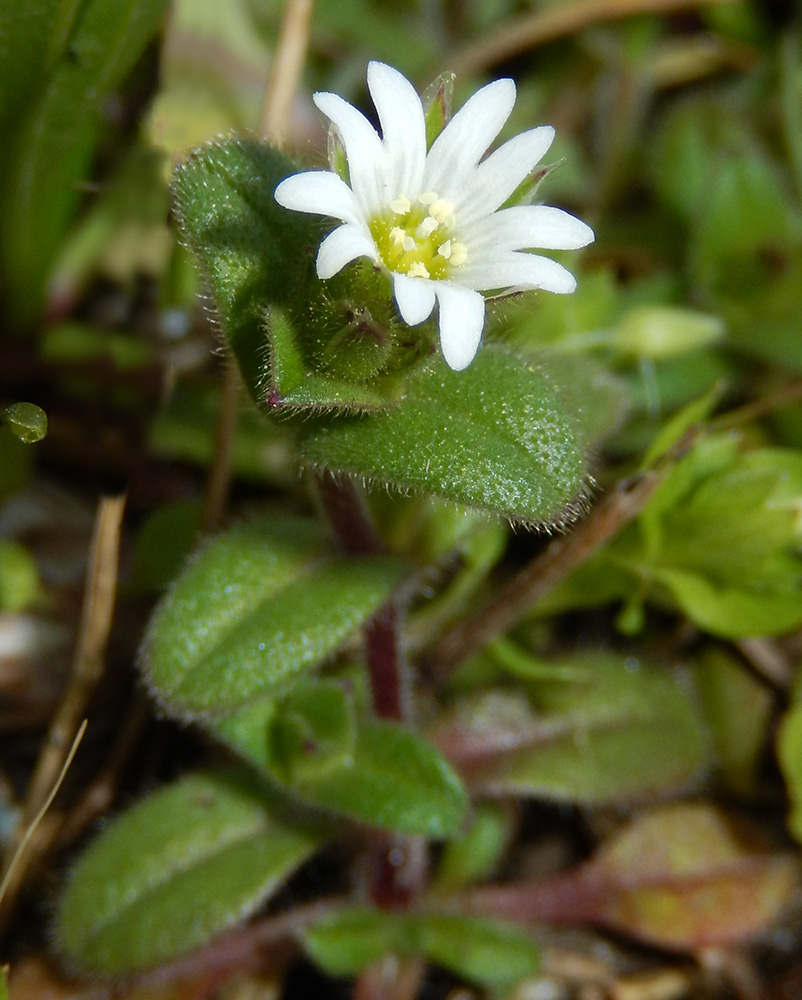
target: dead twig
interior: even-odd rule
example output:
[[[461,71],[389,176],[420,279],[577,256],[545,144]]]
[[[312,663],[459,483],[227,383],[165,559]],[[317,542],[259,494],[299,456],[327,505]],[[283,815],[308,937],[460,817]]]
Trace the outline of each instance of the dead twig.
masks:
[[[45,805],[66,769],[86,707],[104,671],[105,652],[111,627],[116,596],[120,535],[126,495],[112,497],[103,495],[99,500],[89,558],[89,564],[76,649],[70,678],[58,709],[51,723],[28,789],[24,812],[17,837],[12,839],[4,866],[8,870],[19,848],[24,831],[29,828]],[[4,929],[10,917],[27,868],[49,848],[52,838],[38,837],[35,852],[30,845],[22,860],[16,864],[17,873],[13,883],[7,888],[0,929]]]
[[[523,618],[537,602],[638,515],[666,474],[667,462],[658,467],[624,481],[593,508],[588,516],[569,534],[554,539],[545,551],[533,560],[514,577],[478,612],[459,623],[443,636],[425,659],[436,681],[442,681],[459,661],[491,640],[505,632]]]
[[[542,44],[572,35],[594,24],[646,13],[657,14],[712,4],[728,3],[732,0],[579,0],[575,3],[554,5],[508,22],[497,32],[484,40],[457,51],[451,58],[445,61],[458,76],[477,73]]]

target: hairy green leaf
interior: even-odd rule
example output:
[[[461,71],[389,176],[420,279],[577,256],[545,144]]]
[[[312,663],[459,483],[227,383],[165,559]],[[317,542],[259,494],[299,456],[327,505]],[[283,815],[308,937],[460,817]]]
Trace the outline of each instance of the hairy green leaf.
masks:
[[[212,724],[213,733],[266,772],[290,794],[314,806],[378,828],[409,834],[438,838],[453,836],[462,825],[468,800],[460,780],[436,748],[419,735],[391,722],[379,721],[362,724],[353,733],[344,714],[339,727],[334,719],[335,752],[330,759],[313,759],[305,764],[296,752],[287,767],[286,746],[276,747],[277,725],[282,736],[294,720],[297,735],[299,723],[298,713],[282,713],[282,703],[264,699]],[[287,697],[290,706],[299,704],[294,691]]]
[[[299,440],[302,457],[315,466],[357,475],[396,487],[420,489],[460,503],[528,522],[541,523],[561,519],[569,506],[583,495],[585,469],[571,421],[546,375],[499,350],[485,346],[469,368],[457,374],[435,360],[409,376],[405,398],[393,409],[368,418],[348,417],[310,424]]]
[[[170,712],[191,717],[226,714],[258,697],[284,690],[303,671],[330,655],[383,604],[404,572],[400,562],[387,558],[350,558],[334,555],[318,522],[298,517],[272,517],[241,524],[215,538],[191,562],[156,612],[142,653],[145,669],[156,694]]]
[[[360,311],[339,298],[347,292],[347,279],[340,275],[324,287],[313,274],[314,256],[325,230],[322,222],[302,213],[288,211],[277,204],[272,194],[280,181],[298,170],[297,165],[281,151],[249,140],[221,140],[197,150],[175,170],[173,185],[177,211],[188,243],[200,265],[212,295],[224,333],[238,361],[251,396],[263,410],[279,407],[290,410],[331,409],[362,411],[385,407],[399,397],[402,386],[392,375],[376,375],[392,351],[391,341],[385,335],[388,318],[393,312],[390,295],[370,295],[373,277],[365,274],[361,283],[367,286],[368,298],[379,302],[379,320],[367,323],[376,327],[377,338],[365,334],[357,320],[350,329],[347,315]]]
[[[265,789],[247,774],[233,773],[188,776],[141,802],[106,827],[78,861],[58,905],[54,930],[62,952],[74,963],[101,973],[120,974],[160,964],[198,946],[243,919],[260,906],[321,843],[321,833],[274,816]]]
[[[560,663],[571,670],[563,679],[533,681],[523,690],[492,690],[460,700],[432,733],[435,742],[475,788],[494,795],[514,793],[567,801],[592,803],[620,801],[686,784],[706,763],[705,737],[696,708],[683,687],[665,672],[611,654],[587,654]]]

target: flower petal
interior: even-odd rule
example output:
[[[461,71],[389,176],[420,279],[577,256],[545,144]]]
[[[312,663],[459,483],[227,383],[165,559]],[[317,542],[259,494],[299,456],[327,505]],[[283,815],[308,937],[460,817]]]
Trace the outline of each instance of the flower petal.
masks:
[[[313,95],[313,99],[318,108],[334,123],[340,133],[348,163],[351,187],[364,213],[370,216],[382,203],[382,193],[380,179],[384,171],[385,152],[377,132],[360,111],[337,95],[325,92],[318,92]]]
[[[500,132],[511,112],[516,98],[515,84],[509,79],[500,79],[487,85],[474,94],[454,116],[432,145],[427,157],[423,183],[424,187],[457,204],[462,200],[462,190],[466,179],[474,169],[480,158]]]
[[[290,176],[278,184],[274,192],[274,197],[278,204],[287,209],[332,217],[347,222],[359,222],[363,220],[363,214],[350,187],[337,175],[328,171],[309,171]]]
[[[394,273],[393,278],[394,293],[399,312],[404,322],[411,326],[417,325],[424,321],[431,313],[435,303],[435,287],[434,283],[424,278],[412,278],[404,274]]]
[[[482,259],[490,260],[500,252],[534,248],[551,249],[579,249],[593,241],[594,234],[590,227],[577,218],[557,208],[540,206],[516,206],[498,211],[480,220],[466,230],[459,233],[468,250],[469,260],[477,263]]]
[[[378,256],[374,242],[359,226],[348,224],[336,228],[324,239],[319,248],[316,261],[316,270],[319,278],[328,279],[337,273],[347,264],[361,256],[366,256],[377,262]]]
[[[451,283],[439,282],[435,285],[439,311],[438,322],[441,350],[446,363],[455,371],[463,370],[472,362],[478,348],[484,326],[485,312],[485,300],[479,293]]]
[[[466,264],[455,271],[453,280],[470,289],[482,290],[515,288],[528,289],[541,289],[560,294],[572,293],[576,287],[576,279],[565,267],[546,257],[523,252],[507,252],[498,254],[493,260]]]
[[[420,191],[426,155],[426,128],[421,100],[411,83],[397,70],[381,62],[373,61],[368,65],[367,77],[368,88],[377,111],[381,126],[387,169],[383,185],[383,198],[387,202],[401,195],[413,197]]]
[[[460,218],[460,225],[468,225],[475,219],[495,211],[508,199],[547,152],[552,143],[555,133],[552,126],[541,126],[518,135],[507,141],[479,164],[466,186]]]

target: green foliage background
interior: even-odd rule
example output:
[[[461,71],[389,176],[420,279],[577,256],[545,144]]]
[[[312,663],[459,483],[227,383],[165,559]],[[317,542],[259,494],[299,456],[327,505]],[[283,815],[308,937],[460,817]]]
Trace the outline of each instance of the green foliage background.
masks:
[[[542,923],[603,927],[675,952],[752,943],[779,922],[802,948],[786,912],[798,880],[802,803],[802,210],[802,46],[795,16],[737,0],[625,17],[580,3],[318,1],[307,62],[283,152],[254,137],[284,8],[271,0],[39,0],[35,5],[0,0],[0,283],[4,362],[0,367],[0,610],[7,621],[73,618],[81,587],[58,586],[30,532],[8,515],[53,480],[78,498],[130,491],[121,567],[120,620],[137,626],[110,656],[130,686],[134,660],[163,714],[193,724],[194,766],[120,814],[76,859],[54,917],[57,948],[75,968],[112,975],[135,973],[201,948],[280,897],[294,945],[331,976],[362,976],[386,955],[422,957],[496,996],[537,973]],[[321,291],[309,255],[326,227],[277,208],[272,187],[302,164],[324,165],[326,136],[308,95],[332,89],[370,112],[363,76],[369,58],[388,60],[423,88],[442,71],[456,70],[455,106],[490,78],[513,74],[520,96],[502,138],[547,121],[558,129],[542,196],[592,222],[596,244],[563,260],[579,277],[574,296],[527,293],[494,304],[475,365],[455,374],[420,339],[384,353],[328,341],[327,317],[356,302],[397,339],[400,329],[379,279],[356,268]],[[243,376],[230,455],[234,487],[223,527],[209,525],[207,476],[224,459],[218,433],[230,389],[220,347]],[[409,898],[383,898],[371,866],[387,845],[437,841]],[[347,892],[310,916],[282,892],[323,848]],[[402,650],[399,711],[380,710],[373,638],[385,623]],[[557,814],[563,844],[589,839],[589,852],[563,849],[564,864],[529,884],[524,860]],[[119,699],[91,705],[111,730],[125,710]],[[495,613],[500,596],[523,595],[519,611]],[[606,534],[592,536],[594,515],[609,500]],[[349,542],[354,520],[369,527],[369,542]],[[154,774],[138,774],[130,791],[152,789]],[[346,531],[335,507],[345,488]]]

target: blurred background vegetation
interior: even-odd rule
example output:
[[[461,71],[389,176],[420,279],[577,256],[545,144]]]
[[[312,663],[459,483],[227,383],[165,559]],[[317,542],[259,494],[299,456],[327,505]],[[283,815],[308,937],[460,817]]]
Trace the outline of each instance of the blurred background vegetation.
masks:
[[[686,713],[655,681],[635,707],[678,721],[689,759],[628,784],[644,752],[682,757],[678,745],[644,750],[627,720],[602,778],[577,770],[565,780],[563,757],[534,777],[525,769],[486,779],[528,799],[504,847],[515,844],[505,871],[532,874],[585,858],[626,817],[644,815],[667,798],[690,798],[703,809],[724,806],[757,822],[761,845],[791,854],[796,880],[802,823],[802,700],[797,679],[802,642],[802,36],[795,4],[733,0],[317,0],[305,71],[283,139],[288,149],[313,165],[325,163],[326,126],[310,101],[313,90],[334,90],[372,114],[363,83],[368,59],[391,62],[422,89],[443,70],[456,72],[455,106],[492,77],[514,76],[520,95],[503,137],[546,122],[558,130],[543,197],[592,223],[597,241],[583,255],[574,296],[527,295],[499,306],[487,335],[523,355],[542,359],[584,428],[597,496],[668,454],[669,473],[641,515],[550,592],[490,657],[459,675],[447,697],[468,693],[480,718],[535,727],[521,705],[481,705],[476,682],[536,669],[517,654],[574,655],[577,647],[666,665],[693,703]],[[30,780],[45,753],[48,728],[71,689],[91,724],[61,793],[5,901],[8,952],[18,971],[13,998],[84,996],[57,978],[47,958],[47,910],[69,853],[107,808],[181,772],[210,752],[198,734],[152,718],[132,667],[152,604],[175,575],[210,516],[216,469],[231,461],[230,520],[260,505],[307,510],[312,506],[286,425],[265,420],[240,397],[234,427],[227,411],[227,371],[213,312],[171,223],[170,170],[189,150],[222,133],[258,131],[284,10],[279,0],[0,0],[0,411],[0,821],[0,836],[11,851],[15,826],[31,817]],[[545,975],[523,997],[792,997],[802,988],[802,947],[795,890],[759,880],[755,889],[714,910],[725,931],[714,948],[690,925],[672,934],[617,915],[613,939],[577,929],[552,944]],[[488,523],[474,535],[412,499],[378,494],[370,501],[389,545],[424,566],[459,549],[462,574],[445,610],[504,578],[545,547],[549,539]],[[106,542],[116,565],[116,532],[120,533],[119,590],[111,631],[87,676],[71,674],[87,568]],[[296,969],[287,981],[255,977],[224,996],[325,995],[321,982]],[[439,720],[439,745],[457,759],[468,728],[459,703]],[[412,642],[422,648],[437,629],[423,610],[413,624]],[[613,679],[593,708],[597,720],[622,702]],[[754,911],[753,926],[726,934],[727,922],[740,907]],[[547,701],[540,706],[574,721],[585,712]],[[446,996],[455,982],[432,978],[427,996]],[[675,446],[701,423],[708,430],[682,451]],[[141,997],[212,995],[142,989]],[[666,817],[667,832],[686,822]]]

